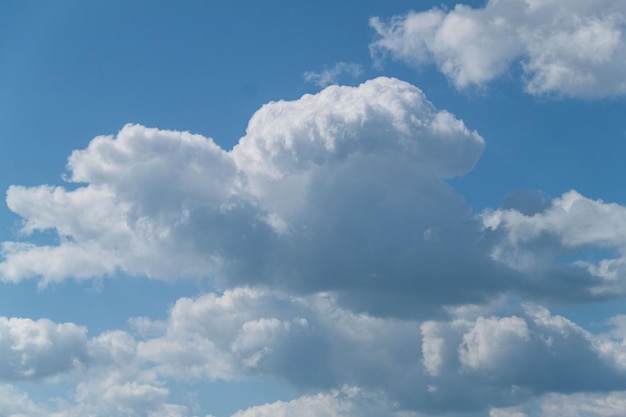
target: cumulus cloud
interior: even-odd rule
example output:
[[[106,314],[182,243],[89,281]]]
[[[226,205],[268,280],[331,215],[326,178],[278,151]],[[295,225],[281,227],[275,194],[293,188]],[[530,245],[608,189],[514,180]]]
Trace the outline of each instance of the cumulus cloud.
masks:
[[[450,319],[433,321],[379,318],[346,310],[329,294],[301,297],[247,288],[239,288],[220,295],[207,294],[194,299],[182,298],[173,306],[160,334],[138,342],[135,360],[145,368],[146,363],[160,376],[180,380],[210,379],[275,378],[303,392],[323,392],[317,397],[304,397],[306,404],[314,398],[326,407],[330,401],[338,414],[343,407],[336,397],[347,385],[369,395],[373,392],[387,409],[386,413],[466,413],[470,415],[506,415],[522,412],[510,407],[520,407],[543,395],[619,390],[626,388],[625,338],[617,318],[610,334],[594,334],[538,305],[527,305],[512,315],[458,308]],[[248,416],[302,407],[302,399],[291,403],[279,403],[246,411]]]
[[[0,355],[2,359],[0,363],[0,379],[7,381],[38,379],[70,371],[87,360],[86,343],[86,329],[71,323],[58,324],[46,319],[34,320],[23,318],[14,318],[0,317]]]
[[[113,371],[102,375],[98,378],[91,377],[78,384],[70,401],[61,401],[58,407],[59,411],[55,415],[62,417],[76,417],[88,415],[101,416],[113,415],[127,417],[138,417],[142,416],[155,417],[190,417],[189,409],[183,405],[171,404],[166,401],[170,391],[161,383],[152,379],[147,373],[133,375],[132,380],[124,371],[118,372]]]
[[[26,393],[21,391],[10,385],[0,385],[0,410],[2,410],[2,415],[9,417],[41,417],[48,416],[46,409],[40,405],[35,403]]]
[[[527,1],[523,0],[491,0],[481,9],[459,4],[449,11],[437,7],[425,12],[412,12],[386,21],[377,17],[371,19],[370,24],[378,36],[370,46],[373,55],[379,60],[389,53],[393,58],[418,66],[432,63],[460,89],[473,85],[482,85],[511,71],[512,64],[520,64],[526,91],[538,95],[552,94],[579,97],[597,97],[626,94],[626,79],[623,74],[626,67],[626,39],[624,33],[626,18],[626,7],[623,3],[607,0],[583,0],[564,3],[556,0]]]
[[[76,188],[10,186],[7,195],[7,206],[23,218],[21,231],[25,240],[3,242],[0,279],[12,282],[39,275],[41,285],[71,277],[82,279],[98,278],[118,272],[169,280],[187,277],[208,277],[221,289],[243,286],[270,286],[301,295],[333,290],[343,306],[380,315],[408,316],[441,314],[446,306],[483,302],[500,293],[519,290],[544,301],[551,297],[570,301],[619,296],[623,293],[619,278],[625,262],[621,255],[594,260],[577,249],[622,251],[625,245],[618,225],[626,224],[623,206],[590,201],[574,191],[552,202],[546,197],[529,192],[508,196],[502,209],[472,217],[471,210],[445,180],[469,172],[477,161],[485,144],[482,138],[445,110],[436,110],[419,89],[396,79],[380,78],[355,87],[332,86],[315,95],[265,105],[251,119],[245,137],[229,152],[203,136],[128,125],[116,136],[99,136],[85,149],[71,153],[66,180],[76,184]],[[52,230],[58,237],[58,244],[34,244],[38,231]],[[569,262],[554,262],[565,255]]]
[[[0,275],[4,281],[17,281],[39,275],[41,285],[71,277],[83,279],[121,273],[158,278],[209,277],[221,288],[253,284],[274,285],[301,293],[345,289],[347,302],[363,306],[375,295],[382,310],[397,306],[393,298],[411,293],[424,301],[415,305],[426,310],[444,302],[476,301],[500,284],[489,281],[493,274],[477,272],[467,279],[456,279],[467,270],[482,271],[486,258],[471,244],[479,227],[464,202],[445,181],[470,171],[484,149],[484,140],[448,111],[435,109],[418,88],[395,79],[379,78],[355,87],[332,86],[315,95],[304,95],[300,100],[273,102],[262,107],[251,119],[245,136],[228,152],[204,136],[128,125],[115,136],[96,137],[85,150],[74,151],[69,159],[66,179],[76,187],[10,187],[7,194],[7,206],[23,218],[22,233],[26,238],[46,229],[57,234],[59,244],[37,245],[29,241],[3,242]],[[450,292],[450,281],[461,283],[458,291]],[[458,254],[454,268],[445,258]]]
[[[336,84],[341,76],[345,74],[353,79],[358,77],[362,74],[363,70],[361,66],[355,63],[337,62],[332,68],[326,69],[320,72],[308,71],[303,74],[303,77],[305,81],[313,83],[321,87],[325,87],[332,84]]]
[[[377,318],[348,311],[338,306],[334,297],[326,293],[304,298],[247,288],[237,288],[221,295],[209,294],[194,299],[180,298],[171,311],[162,335],[141,341],[138,347],[138,357],[143,361],[152,363],[161,375],[177,378],[239,379],[247,377],[274,377],[300,390],[338,388],[347,383],[377,389],[383,385],[405,390],[401,381],[414,380],[421,371],[419,352],[419,324],[415,322]]]
[[[624,236],[624,226],[626,222],[626,207],[613,203],[606,203],[601,200],[591,200],[572,190],[552,200],[541,210],[525,213],[514,207],[504,209],[484,211],[481,215],[485,228],[495,234],[491,256],[495,260],[530,275],[543,276],[549,275],[553,277],[552,284],[558,286],[558,276],[569,277],[569,287],[568,294],[573,297],[586,299],[624,296],[623,283],[626,247]]]
[[[398,417],[442,415],[491,416],[522,416],[528,405],[538,401],[549,416],[550,406],[571,397],[571,415],[591,407],[600,415],[607,406],[602,398],[617,398],[626,387],[626,339],[622,317],[613,318],[608,333],[594,334],[538,305],[526,305],[512,313],[504,313],[495,309],[456,308],[447,319],[424,321],[414,319],[382,318],[350,311],[337,304],[336,297],[327,293],[298,297],[280,292],[248,288],[238,288],[219,294],[212,293],[178,300],[164,321],[141,320],[141,329],[151,328],[151,332],[142,334],[117,330],[104,332],[86,341],[82,339],[83,362],[64,380],[76,384],[69,397],[57,399],[55,409],[36,405],[25,396],[14,404],[33,409],[28,415],[49,415],[71,417],[82,415],[159,416],[193,416],[193,405],[170,403],[170,386],[177,382],[273,378],[304,394],[293,401],[273,403],[239,411],[237,417],[273,415],[350,416],[377,415]],[[29,337],[41,345],[37,356],[48,359],[67,344],[59,338],[48,338],[46,343],[31,330]],[[5,355],[0,362],[1,368],[15,361],[14,357]],[[39,371],[30,379],[41,379],[52,374]],[[68,371],[58,368],[53,371],[60,374]]]

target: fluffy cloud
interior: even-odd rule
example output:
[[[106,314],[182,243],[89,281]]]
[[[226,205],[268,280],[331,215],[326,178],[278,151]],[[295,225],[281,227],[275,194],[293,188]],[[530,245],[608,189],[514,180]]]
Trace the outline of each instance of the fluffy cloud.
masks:
[[[218,379],[237,379],[254,376],[274,377],[302,390],[340,388],[345,383],[377,389],[381,386],[396,387],[398,391],[406,391],[402,381],[415,380],[421,372],[420,355],[419,326],[417,322],[378,318],[350,312],[338,306],[334,297],[328,294],[320,294],[304,298],[246,288],[237,288],[220,295],[208,294],[194,299],[180,298],[173,308],[161,335],[141,341],[138,347],[138,356],[140,360],[154,364],[156,370],[162,375],[179,379],[199,378]]]
[[[491,0],[482,8],[476,9],[460,4],[449,11],[437,8],[418,13],[414,12],[385,21],[375,17],[369,22],[379,38],[370,45],[373,55],[379,59],[386,54],[415,66],[433,63],[459,88],[483,84],[505,74],[513,64],[521,63],[526,90],[532,94],[551,94],[586,97],[626,94],[626,79],[623,74],[626,67],[626,39],[624,33],[626,18],[626,7],[623,3],[607,0],[581,0],[564,3],[557,0]]]
[[[86,149],[73,152],[69,159],[67,180],[77,185],[73,189],[47,186],[31,187],[11,186],[6,196],[9,208],[24,218],[21,232],[32,241],[4,242],[0,276],[6,282],[39,275],[42,285],[67,278],[91,278],[120,272],[163,279],[210,276],[220,288],[255,284],[274,285],[301,293],[343,289],[347,303],[364,308],[375,297],[382,312],[397,307],[396,298],[410,293],[422,300],[414,306],[425,311],[446,302],[477,301],[501,284],[484,271],[487,257],[473,245],[479,225],[469,216],[470,210],[445,180],[470,171],[483,151],[484,140],[447,111],[437,111],[418,88],[394,79],[378,78],[354,88],[334,86],[295,101],[265,104],[251,119],[246,134],[232,150],[226,151],[204,136],[128,125],[115,136],[96,137]],[[58,244],[34,244],[38,231],[52,230],[58,237]],[[458,278],[467,270],[478,271],[466,280]],[[454,267],[446,259],[451,256],[458,258]]]
[[[132,331],[112,330],[86,340],[85,330],[75,325],[20,319],[0,319],[0,377],[10,381],[44,379],[59,375],[78,380],[70,398],[60,401],[56,415],[189,416],[192,407],[170,403],[170,383],[271,377],[299,391],[301,398],[240,411],[240,417],[299,413],[304,407],[313,415],[364,415],[364,403],[378,414],[399,417],[435,414],[500,417],[524,415],[529,401],[558,401],[558,395],[582,395],[590,390],[618,392],[626,387],[626,352],[621,317],[614,318],[612,334],[595,335],[539,306],[518,307],[515,296],[576,301],[623,295],[620,269],[625,242],[619,225],[626,224],[625,207],[588,199],[573,191],[551,201],[540,196],[508,199],[502,208],[475,216],[446,180],[470,172],[484,148],[483,139],[448,112],[435,109],[417,88],[395,79],[381,78],[353,87],[334,86],[295,101],[269,103],[252,116],[246,134],[232,150],[224,150],[204,136],[128,125],[115,136],[101,136],[69,157],[67,179],[71,186],[10,187],[6,196],[9,207],[23,218],[21,240],[2,244],[1,280],[17,282],[37,275],[42,285],[72,277],[85,280],[121,272],[161,279],[209,277],[217,292],[178,300],[163,322],[142,317],[131,320]],[[617,252],[616,257],[602,257],[604,249]],[[52,241],[41,231],[52,231],[56,238]]]
[[[618,417],[623,415],[626,404],[626,392],[621,391],[608,394],[601,394],[585,393],[569,395],[555,394],[546,396],[541,403],[542,417]]]
[[[171,383],[203,380],[237,380],[262,377],[275,379],[305,394],[294,401],[273,403],[240,411],[236,417],[301,414],[296,411],[306,409],[310,416],[345,416],[380,415],[397,417],[441,415],[492,416],[523,416],[523,410],[538,401],[547,416],[554,405],[571,397],[570,415],[593,409],[599,416],[606,412],[626,387],[626,338],[622,317],[614,317],[606,334],[592,334],[572,322],[537,305],[528,305],[512,314],[499,311],[502,307],[454,308],[449,319],[425,321],[378,317],[349,311],[337,304],[335,297],[326,293],[297,298],[280,292],[238,287],[218,295],[211,293],[194,298],[181,298],[174,304],[165,322],[136,319],[133,333],[118,330],[105,332],[86,341],[82,331],[81,346],[83,361],[64,381],[77,383],[69,398],[57,398],[55,410],[38,406],[25,396],[14,405],[33,409],[24,415],[53,415],[57,417],[72,417],[81,415],[160,416],[191,416],[193,405],[169,403]],[[14,351],[35,343],[40,347],[36,354],[21,355],[36,364],[38,357],[48,359],[68,344],[60,338],[44,337],[32,330],[33,322],[29,322],[28,342],[13,343]],[[46,373],[38,369],[29,379],[41,378],[68,371],[58,367]],[[0,359],[0,368],[15,362],[13,353]],[[47,328],[70,327],[46,322]],[[588,391],[600,392],[589,398]]]
[[[569,297],[585,299],[624,296],[623,283],[626,247],[625,231],[626,219],[626,207],[613,203],[606,203],[601,200],[591,200],[574,191],[570,191],[552,200],[544,207],[536,211],[524,212],[514,207],[492,211],[486,211],[481,215],[484,227],[495,235],[491,256],[498,261],[529,276],[535,275],[540,278],[550,276],[552,285],[568,289],[566,293]],[[526,282],[536,287],[537,283]]]
[[[118,371],[112,371],[102,374],[92,375],[78,384],[70,401],[64,400],[58,400],[58,411],[52,415],[60,417],[76,417],[88,415],[99,416],[107,416],[114,415],[124,417],[186,417],[190,416],[188,407],[182,405],[166,403],[170,390],[163,386],[163,383],[153,379],[149,373],[137,373],[129,375],[126,369]]]
[[[626,377],[621,357],[623,353],[623,338],[608,338],[604,335],[594,335],[561,316],[553,315],[543,307],[529,305],[514,315],[479,315],[475,317],[465,314],[449,321],[426,322],[422,325],[423,341],[422,353],[427,382],[429,387],[431,407],[449,411],[456,408],[460,412],[480,412],[483,416],[491,404],[490,416],[526,415],[522,411],[537,398],[547,398],[557,393],[564,395],[575,392],[621,390],[626,386]]]
[[[26,393],[22,392],[10,385],[0,385],[0,410],[2,410],[2,415],[8,417],[41,417],[48,416],[44,407],[41,406],[32,401]]]
[[[0,355],[2,359],[0,363],[0,378],[9,381],[35,379],[51,376],[70,371],[87,360],[86,341],[86,329],[71,323],[56,324],[46,319],[34,321],[30,319],[0,317]]]
[[[8,188],[7,206],[23,217],[22,233],[27,240],[3,242],[0,278],[16,282],[38,274],[41,285],[71,277],[85,279],[123,272],[157,278],[210,277],[218,288],[266,285],[301,294],[334,291],[343,306],[383,315],[410,316],[442,313],[442,306],[481,302],[498,293],[516,289],[543,300],[551,296],[570,301],[622,295],[623,256],[592,258],[579,250],[623,252],[624,245],[620,225],[626,224],[623,206],[591,201],[572,191],[553,203],[526,195],[476,219],[445,179],[466,173],[474,166],[484,146],[483,139],[448,112],[435,110],[418,88],[394,79],[379,78],[355,88],[334,86],[295,101],[268,103],[252,117],[246,134],[232,151],[223,150],[205,136],[128,125],[116,136],[96,137],[86,149],[71,153],[66,179],[77,185],[72,189],[48,186]],[[38,239],[37,232],[50,230],[57,234],[57,245]]]

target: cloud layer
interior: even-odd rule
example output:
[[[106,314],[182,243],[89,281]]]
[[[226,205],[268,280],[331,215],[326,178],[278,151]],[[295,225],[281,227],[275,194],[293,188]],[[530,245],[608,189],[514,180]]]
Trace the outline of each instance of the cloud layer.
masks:
[[[475,215],[447,181],[471,171],[485,147],[482,137],[449,112],[436,109],[418,88],[396,79],[379,78],[355,87],[332,86],[315,95],[267,104],[252,116],[245,136],[229,151],[200,135],[127,125],[115,136],[99,136],[69,156],[65,186],[10,187],[6,195],[9,208],[23,218],[19,239],[2,243],[1,280],[10,283],[35,277],[42,286],[69,278],[96,279],[121,273],[158,279],[207,278],[215,292],[177,300],[163,321],[140,316],[129,320],[131,330],[115,329],[87,338],[85,329],[75,324],[17,318],[0,317],[0,389],[15,395],[14,414],[30,416],[193,416],[194,403],[176,404],[171,386],[198,381],[234,381],[272,378],[297,391],[301,397],[240,410],[235,417],[276,415],[421,417],[430,415],[512,417],[553,415],[559,404],[567,403],[570,415],[614,415],[626,389],[626,336],[623,316],[606,322],[607,333],[593,332],[548,310],[555,301],[571,304],[623,297],[623,256],[626,246],[621,226],[626,223],[626,207],[592,200],[572,191],[554,199],[528,193],[510,196],[502,207]],[[52,404],[37,404],[12,384],[58,380],[73,386],[70,395]]]
[[[291,401],[262,405],[238,412],[234,416],[298,415],[347,417],[364,416],[414,417],[436,415],[499,416],[525,416],[525,411],[541,407],[541,416],[553,416],[560,404],[567,404],[568,415],[616,416],[626,388],[626,336],[623,318],[617,317],[609,324],[609,332],[594,334],[538,305],[525,305],[505,314],[501,306],[456,309],[449,319],[424,321],[374,317],[345,310],[329,293],[297,298],[280,292],[238,288],[219,295],[211,293],[178,300],[163,322],[140,317],[131,320],[133,331],[107,331],[87,340],[81,330],[77,342],[72,335],[42,336],[42,329],[77,329],[75,325],[2,318],[4,322],[16,324],[12,356],[28,357],[31,363],[67,363],[69,339],[81,360],[29,375],[35,380],[61,377],[76,384],[69,398],[57,401],[54,410],[48,405],[38,405],[16,391],[12,408],[22,407],[26,416],[50,415],[68,417],[83,415],[158,416],[193,416],[193,404],[171,404],[169,384],[202,380],[234,380],[272,377],[299,390],[304,395]]]
[[[424,12],[412,12],[386,21],[380,18],[373,18],[370,22],[378,37],[370,46],[373,55],[379,59],[388,54],[413,66],[420,66],[432,63],[459,88],[485,84],[508,73],[519,72],[511,66],[520,66],[526,91],[536,95],[559,95],[577,97],[599,97],[626,94],[626,39],[624,33],[626,18],[626,7],[623,3],[607,0],[578,0],[565,3],[557,0],[526,1],[522,0],[491,0],[482,8],[474,8],[459,4],[449,11],[437,8]]]

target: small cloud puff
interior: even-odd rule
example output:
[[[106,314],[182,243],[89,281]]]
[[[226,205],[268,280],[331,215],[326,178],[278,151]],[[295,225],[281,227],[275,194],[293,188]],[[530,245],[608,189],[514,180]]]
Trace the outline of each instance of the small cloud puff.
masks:
[[[325,87],[332,84],[337,84],[341,76],[345,75],[348,76],[352,79],[356,79],[363,73],[363,69],[359,64],[344,62],[337,62],[332,68],[326,69],[320,72],[308,71],[303,74],[303,78],[307,82],[313,83],[321,87]]]

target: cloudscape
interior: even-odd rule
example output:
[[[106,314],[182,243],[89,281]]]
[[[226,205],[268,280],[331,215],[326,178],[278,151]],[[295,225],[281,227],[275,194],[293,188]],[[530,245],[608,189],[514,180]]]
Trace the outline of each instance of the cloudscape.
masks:
[[[6,204],[0,218],[0,416],[15,417],[288,417],[619,417],[626,408],[626,195],[622,187],[626,102],[626,7],[615,1],[491,0],[459,4],[452,2],[343,3],[244,2],[236,4],[190,2],[80,3],[6,2],[0,6],[0,64],[2,175]]]

